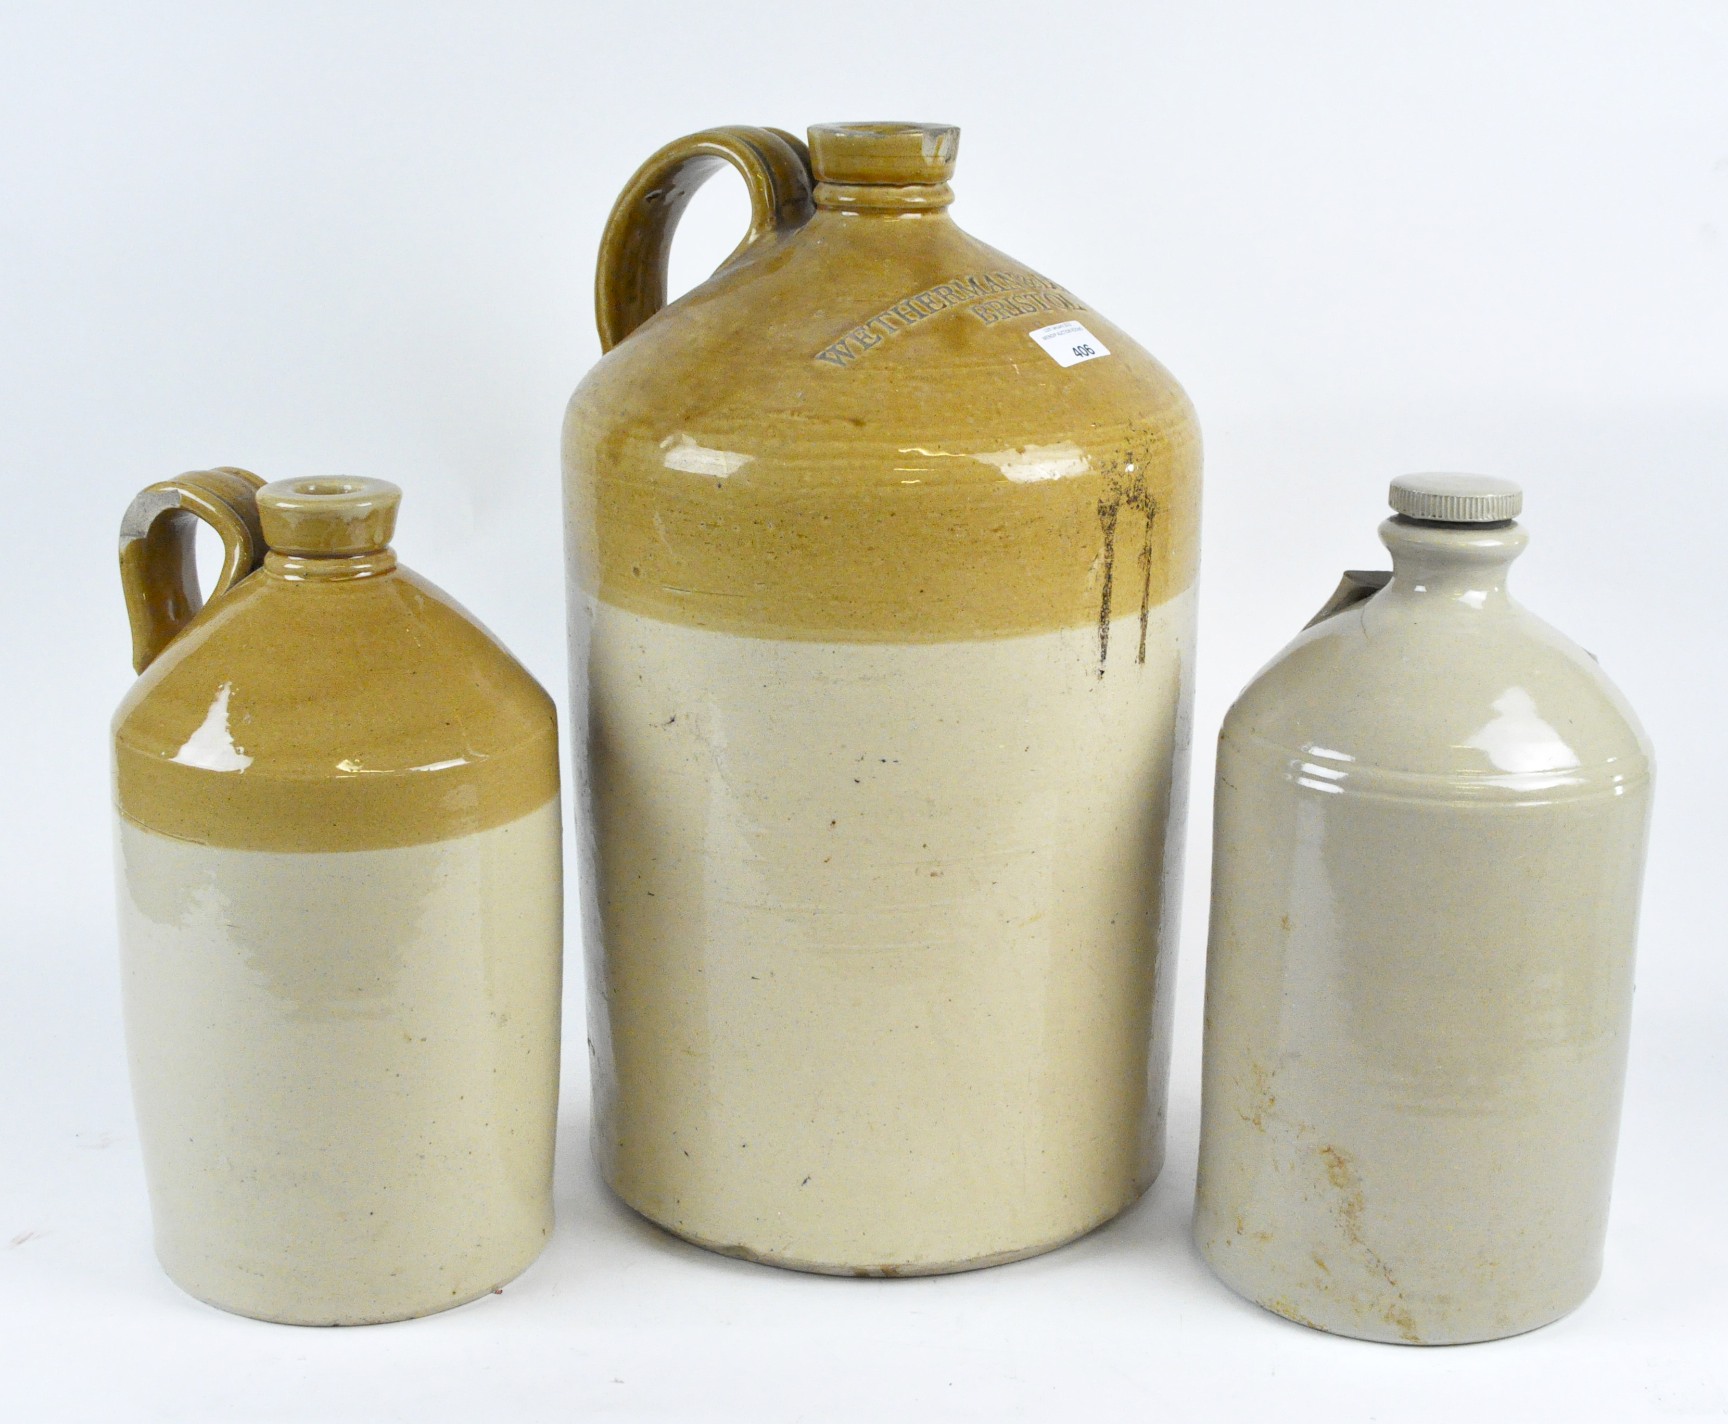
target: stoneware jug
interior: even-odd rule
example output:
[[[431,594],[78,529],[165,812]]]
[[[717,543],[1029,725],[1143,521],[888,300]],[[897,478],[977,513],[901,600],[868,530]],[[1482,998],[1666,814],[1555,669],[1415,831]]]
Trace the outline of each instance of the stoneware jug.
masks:
[[[632,1208],[715,1250],[800,1269],[860,1275],[930,1274],[1006,1261],[1057,1246],[1117,1214],[1153,1180],[1161,1160],[1193,630],[1200,450],[1192,408],[1168,372],[1080,297],[964,233],[949,216],[958,131],[937,124],[865,123],[813,127],[809,147],[774,129],[726,128],[688,136],[656,153],[623,191],[601,242],[596,299],[604,356],[572,397],[564,429],[574,701],[579,727],[596,1148],[606,1180]],[[696,185],[725,163],[744,174],[754,208],[750,232],[713,277],[663,310],[668,242]]]
[[[139,677],[113,723],[123,992],[133,1083],[159,1256],[169,1275],[193,1296],[244,1315],[299,1324],[357,1324],[424,1315],[488,1293],[529,1265],[548,1236],[559,1048],[561,873],[555,714],[548,696],[487,632],[388,549],[400,492],[383,481],[343,478],[262,483],[242,470],[195,472],[145,489],[124,517],[120,557]],[[219,531],[227,556],[203,611],[192,559],[195,517]]]
[[[1480,477],[1416,476],[1395,481],[1381,537],[1393,555],[1392,575],[1351,574],[1318,618],[1252,682],[1229,712],[1220,737],[1196,1239],[1218,1274],[1239,1293],[1299,1323],[1367,1339],[1437,1345],[1500,1337],[1548,1323],[1580,1303],[1599,1277],[1626,1057],[1634,943],[1651,787],[1650,748],[1631,711],[1593,659],[1508,596],[1507,567],[1525,546],[1517,487]]]

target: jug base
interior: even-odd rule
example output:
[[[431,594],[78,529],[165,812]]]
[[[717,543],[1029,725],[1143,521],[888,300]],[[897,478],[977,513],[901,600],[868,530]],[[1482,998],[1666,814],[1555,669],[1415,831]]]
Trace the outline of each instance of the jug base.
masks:
[[[785,1270],[836,1277],[890,1279],[957,1274],[1010,1264],[1061,1249],[1112,1222],[1140,1200],[1155,1178],[1137,1184],[1124,1199],[1101,1216],[1079,1227],[1030,1245],[949,1260],[932,1261],[858,1263],[812,1259],[707,1237],[651,1214],[612,1189],[618,1200],[643,1220],[677,1238],[715,1254]]]
[[[1294,1301],[1289,1294],[1254,1288],[1223,1267],[1202,1241],[1196,1240],[1196,1246],[1213,1275],[1238,1297],[1292,1323],[1324,1334],[1376,1343],[1423,1348],[1479,1344],[1526,1334],[1558,1322],[1581,1305],[1595,1284],[1561,1306],[1530,1313],[1517,1320],[1472,1325],[1460,1321],[1436,1328],[1422,1326],[1408,1311],[1387,1312],[1384,1317],[1338,1305],[1331,1314],[1324,1314],[1319,1301]]]
[[[234,1315],[273,1324],[317,1328],[381,1325],[427,1317],[463,1306],[499,1292],[521,1276],[538,1259],[551,1235],[549,1230],[532,1252],[478,1288],[470,1287],[447,1299],[420,1297],[411,1302],[395,1304],[380,1301],[320,1304],[283,1300],[273,1303],[260,1300],[247,1301],[194,1284],[163,1265],[164,1272],[179,1289],[202,1303]]]

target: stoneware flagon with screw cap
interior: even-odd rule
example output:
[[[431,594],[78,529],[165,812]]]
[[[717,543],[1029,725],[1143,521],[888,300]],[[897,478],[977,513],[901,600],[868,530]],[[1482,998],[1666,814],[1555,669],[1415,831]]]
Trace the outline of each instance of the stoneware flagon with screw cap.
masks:
[[[1080,295],[966,234],[950,217],[958,131],[938,124],[817,125],[806,145],[777,129],[719,128],[670,143],[629,182],[604,232],[596,286],[604,357],[573,395],[565,425],[573,694],[580,757],[596,1148],[607,1182],[634,1209],[703,1246],[780,1265],[845,1274],[922,1274],[986,1265],[1049,1249],[1112,1218],[1160,1169],[1188,729],[1200,464],[1194,412],[1170,374]],[[726,163],[747,180],[751,230],[712,278],[665,306],[668,242],[695,187]]]
[[[1507,1336],[1550,1322],[1582,1302],[1600,1273],[1625,1065],[1635,936],[1651,791],[1651,749],[1632,712],[1592,658],[1510,598],[1506,570],[1525,545],[1517,487],[1477,476],[1411,476],[1395,481],[1381,537],[1393,556],[1392,574],[1350,574],[1317,618],[1242,692],[1220,734],[1196,1238],[1218,1275],[1247,1298],[1310,1327],[1375,1340],[1438,1345]]]
[[[389,546],[399,495],[395,485],[364,479],[262,481],[238,469],[194,473],[147,488],[126,513],[119,551],[139,673],[113,724],[123,995],[132,1077],[159,1257],[170,1276],[194,1296],[238,1313],[295,1324],[358,1324],[424,1315],[491,1292],[532,1262],[551,1231],[551,1175],[559,1057],[561,870],[555,712],[546,694],[491,636],[440,591],[399,564]],[[225,564],[203,609],[192,556],[196,518],[221,534]]]

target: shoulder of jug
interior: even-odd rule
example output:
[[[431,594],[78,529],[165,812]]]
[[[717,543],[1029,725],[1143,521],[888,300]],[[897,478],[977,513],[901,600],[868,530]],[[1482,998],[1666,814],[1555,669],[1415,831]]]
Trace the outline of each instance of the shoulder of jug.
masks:
[[[917,478],[986,477],[1028,450],[1035,465],[1041,448],[1072,447],[1074,454],[1101,458],[1137,427],[1151,441],[1185,449],[1198,444],[1193,410],[1173,376],[1131,338],[1066,288],[965,234],[946,218],[885,224],[823,214],[781,242],[760,245],[655,315],[601,359],[573,394],[565,424],[566,458],[575,473],[620,461],[693,473],[766,477],[789,467],[820,469],[837,463],[889,472],[906,465]]]
[[[1223,743],[1299,760],[1321,751],[1329,764],[1411,776],[1505,781],[1509,789],[1597,788],[1623,777],[1644,778],[1652,769],[1652,746],[1629,703],[1591,655],[1529,611],[1513,605],[1502,616],[1476,620],[1440,620],[1415,628],[1391,626],[1370,597],[1306,629],[1257,674],[1231,707],[1220,735]]]
[[[400,566],[376,577],[331,583],[297,583],[261,569],[204,610],[132,686],[113,719],[116,793],[122,815],[182,838],[255,848],[332,848],[416,843],[537,805],[556,792],[556,711],[546,692],[487,630],[432,584]],[[340,804],[339,821],[325,824],[326,803]],[[412,788],[407,803],[400,803],[397,788]]]

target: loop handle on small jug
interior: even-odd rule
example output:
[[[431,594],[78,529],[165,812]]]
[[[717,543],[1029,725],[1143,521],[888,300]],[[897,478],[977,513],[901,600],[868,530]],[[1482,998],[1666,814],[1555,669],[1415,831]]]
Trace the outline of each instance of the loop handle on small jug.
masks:
[[[1343,573],[1339,584],[1322,607],[1303,627],[1310,628],[1371,598],[1390,583],[1392,575],[1390,571],[1369,570],[1348,570]]]
[[[204,521],[220,535],[224,548],[223,565],[210,597],[215,600],[260,566],[266,549],[254,494],[265,482],[251,472],[232,466],[188,473],[151,485],[135,497],[122,519],[119,546],[121,577],[132,634],[134,671],[142,673],[199,612],[204,604],[197,577],[195,548],[196,520]]]
[[[602,349],[608,352],[665,305],[670,244],[680,217],[698,188],[725,163],[741,173],[750,193],[752,216],[750,230],[717,271],[728,267],[759,242],[786,235],[805,224],[814,212],[809,154],[803,141],[777,129],[736,126],[710,129],[675,140],[658,151],[637,171],[616,202],[603,233],[596,273],[596,313]]]

